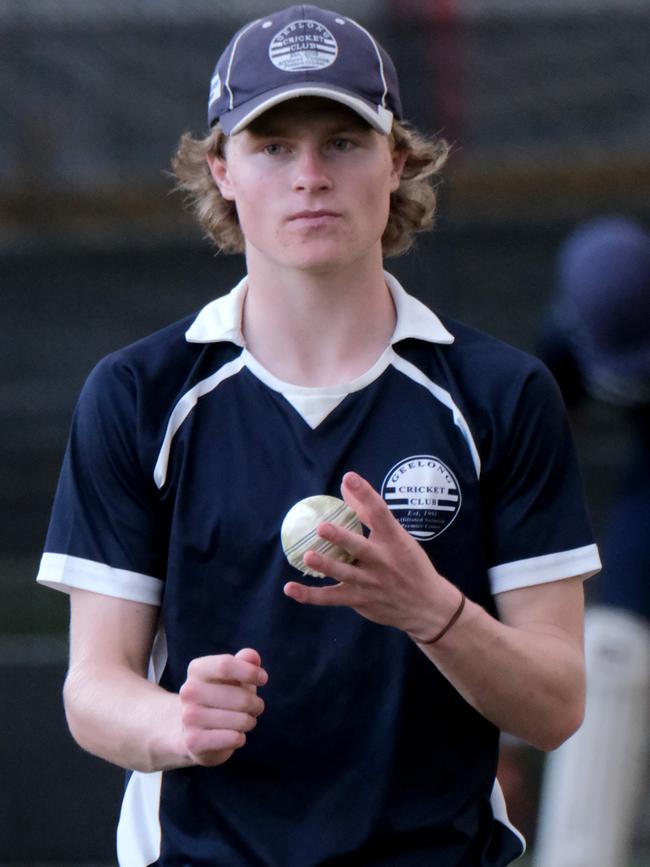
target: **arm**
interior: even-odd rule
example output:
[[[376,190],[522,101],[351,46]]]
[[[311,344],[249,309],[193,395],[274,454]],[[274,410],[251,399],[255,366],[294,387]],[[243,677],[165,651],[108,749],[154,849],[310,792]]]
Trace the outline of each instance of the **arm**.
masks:
[[[146,679],[149,656],[158,623],[158,608],[152,606],[77,589],[71,591],[71,621],[70,664],[64,688],[64,701],[67,720],[73,737],[86,750],[123,767],[147,772],[196,764],[219,765],[246,742],[246,733],[254,727],[264,704],[255,691],[268,680],[258,654],[252,649],[241,650],[238,654],[203,657],[190,662],[187,678],[178,695],[167,691]]]
[[[427,656],[454,685],[467,701],[502,730],[519,737],[536,747],[545,750],[555,749],[580,726],[584,713],[585,687],[582,633],[583,609],[583,580],[579,577],[510,591],[497,595],[496,602],[500,620],[495,619],[482,608],[469,600],[459,621],[442,640],[434,645],[420,645]]]
[[[342,488],[345,499],[371,531],[367,539],[330,524],[320,525],[319,535],[347,549],[357,561],[349,566],[310,551],[305,556],[305,563],[341,582],[333,587],[313,588],[291,581],[285,587],[285,593],[298,602],[319,605],[348,605],[370,620],[405,630],[469,703],[501,729],[518,736],[540,749],[554,749],[574,732],[582,720],[584,704],[584,675],[582,641],[582,583],[579,578],[510,591],[497,596],[499,621],[469,599],[458,622],[436,644],[422,644],[441,631],[459,605],[459,590],[436,571],[422,547],[400,526],[379,494],[357,474],[347,473]]]

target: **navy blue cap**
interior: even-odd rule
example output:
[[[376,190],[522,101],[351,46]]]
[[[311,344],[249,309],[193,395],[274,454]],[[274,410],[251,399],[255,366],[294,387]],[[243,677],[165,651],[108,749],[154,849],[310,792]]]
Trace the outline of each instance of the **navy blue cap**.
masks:
[[[400,119],[402,114],[397,75],[392,59],[367,30],[349,17],[311,5],[297,5],[269,14],[242,27],[234,36],[219,59],[211,83],[207,120],[211,126],[218,121],[226,134],[233,135],[245,128],[250,122],[270,108],[289,99],[304,96],[320,96],[342,103],[355,111],[380,133],[390,133],[394,117]]]

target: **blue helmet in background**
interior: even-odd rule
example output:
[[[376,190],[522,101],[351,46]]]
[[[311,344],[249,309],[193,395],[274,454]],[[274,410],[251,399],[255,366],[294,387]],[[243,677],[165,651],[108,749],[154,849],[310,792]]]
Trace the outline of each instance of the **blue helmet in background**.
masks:
[[[571,336],[574,349],[582,374],[589,388],[601,397],[623,403],[650,402],[650,233],[637,222],[620,215],[593,219],[580,225],[567,237],[560,250],[557,262],[558,303],[555,316],[565,319],[564,324]]]

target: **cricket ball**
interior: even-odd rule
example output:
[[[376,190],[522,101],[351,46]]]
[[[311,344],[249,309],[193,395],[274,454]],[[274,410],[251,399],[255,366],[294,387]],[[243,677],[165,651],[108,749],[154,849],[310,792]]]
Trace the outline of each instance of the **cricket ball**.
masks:
[[[320,537],[317,533],[318,526],[324,522],[336,524],[356,533],[363,534],[362,526],[354,511],[341,499],[326,495],[316,495],[300,500],[287,512],[281,527],[281,539],[283,550],[290,564],[303,573],[322,578],[324,574],[316,571],[307,566],[303,559],[306,552],[312,550],[329,556],[337,560],[348,563],[354,559],[349,553],[340,547]]]

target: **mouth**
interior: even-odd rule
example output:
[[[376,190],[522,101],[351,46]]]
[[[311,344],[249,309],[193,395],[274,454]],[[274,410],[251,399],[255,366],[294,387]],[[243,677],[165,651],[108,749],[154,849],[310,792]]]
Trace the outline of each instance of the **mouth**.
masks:
[[[313,224],[326,223],[334,221],[342,216],[339,213],[323,209],[317,210],[304,210],[291,215],[288,222],[301,222],[309,224]]]

